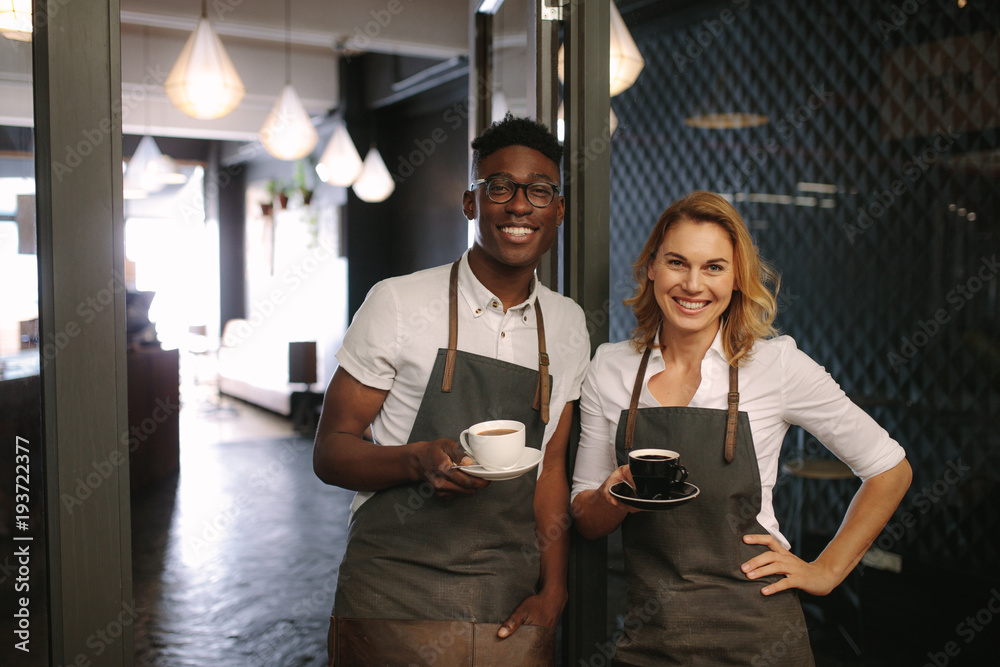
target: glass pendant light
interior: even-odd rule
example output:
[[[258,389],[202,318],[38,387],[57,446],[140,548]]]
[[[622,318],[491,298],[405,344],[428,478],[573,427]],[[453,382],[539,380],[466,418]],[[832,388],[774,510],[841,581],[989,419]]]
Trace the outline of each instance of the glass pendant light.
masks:
[[[162,154],[152,137],[146,134],[140,141],[125,171],[123,182],[123,188],[126,199],[141,198],[159,192],[166,186],[163,176],[167,173],[168,166],[164,163]]]
[[[609,43],[610,61],[610,96],[614,97],[633,85],[644,66],[644,60],[613,0],[610,4],[610,39]],[[560,45],[557,59],[557,70],[560,81],[564,80],[564,46]]]
[[[286,84],[277,101],[270,111],[259,133],[260,140],[269,153],[280,160],[296,160],[306,156],[312,151],[318,141],[318,135],[291,82],[290,0],[286,0]]]
[[[352,186],[356,195],[365,202],[374,203],[383,201],[391,195],[395,188],[395,184],[378,150],[373,145],[366,156],[360,175]]]
[[[206,0],[202,1],[202,13],[196,28],[189,37],[164,84],[166,93],[172,104],[187,115],[199,119],[214,119],[223,117],[235,109],[245,95],[245,88],[231,60],[207,17]]]
[[[183,184],[186,180],[186,176],[180,172],[176,163],[172,158],[163,155],[149,131],[148,112],[148,98],[143,104],[143,113],[145,124],[145,134],[141,139],[125,171],[123,181],[124,199],[138,199],[159,192],[168,184]],[[148,29],[144,29],[143,38],[143,64],[144,70],[148,68],[148,54],[149,44]]]
[[[613,0],[610,7],[610,96],[615,96],[632,86],[644,67],[644,60]]]
[[[321,180],[332,185],[344,187],[350,186],[358,177],[362,168],[362,160],[347,130],[346,125],[341,118],[336,118],[334,131],[316,167],[317,174]]]
[[[32,37],[32,0],[0,0],[0,35],[12,40],[30,42]]]

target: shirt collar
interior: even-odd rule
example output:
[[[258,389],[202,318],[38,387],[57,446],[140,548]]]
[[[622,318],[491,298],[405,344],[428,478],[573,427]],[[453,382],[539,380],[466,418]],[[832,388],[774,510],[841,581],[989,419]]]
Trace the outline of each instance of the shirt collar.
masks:
[[[714,353],[716,355],[724,362],[727,362],[727,359],[722,341],[722,328],[721,325],[709,349],[706,354],[706,357]]]
[[[471,270],[468,261],[470,251],[466,251],[460,260],[458,280],[458,285],[467,305],[472,312],[474,316],[479,316],[490,309],[502,311],[502,304],[499,298],[482,285]],[[508,307],[508,311],[513,310],[528,309],[532,307],[537,297],[538,285],[537,277],[533,275],[531,289],[526,300],[520,304]]]
[[[705,357],[706,359],[714,354],[719,359],[727,364],[727,359],[722,341],[722,329],[721,325],[714,339],[706,353]],[[659,341],[659,329],[658,329],[651,344],[652,348],[651,359],[656,361],[660,368],[664,367],[663,359]]]

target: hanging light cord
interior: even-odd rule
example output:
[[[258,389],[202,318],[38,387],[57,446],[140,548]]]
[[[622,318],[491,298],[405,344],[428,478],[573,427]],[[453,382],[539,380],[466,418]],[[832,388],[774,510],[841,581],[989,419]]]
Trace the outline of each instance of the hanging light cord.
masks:
[[[207,18],[207,0],[202,0],[202,8],[201,17],[203,18]]]
[[[291,65],[290,61],[291,55],[290,27],[291,9],[291,0],[286,0],[285,25],[285,45],[286,85],[291,84]]]

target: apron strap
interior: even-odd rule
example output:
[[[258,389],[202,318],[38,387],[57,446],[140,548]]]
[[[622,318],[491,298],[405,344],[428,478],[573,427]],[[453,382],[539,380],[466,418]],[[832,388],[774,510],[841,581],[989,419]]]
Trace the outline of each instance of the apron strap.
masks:
[[[449,282],[449,339],[441,391],[446,394],[451,392],[457,352],[458,314],[458,273],[460,258],[452,265]]]
[[[449,338],[441,391],[445,393],[450,393],[452,388],[457,350],[458,326],[458,272],[461,259],[452,264],[449,281]],[[546,351],[543,316],[540,302],[536,296],[535,307],[538,334],[539,374],[533,405],[533,409],[540,410],[543,423],[549,424],[550,382],[548,369],[549,363],[549,358]]]
[[[543,318],[540,301],[537,296],[534,304],[537,324],[539,363],[538,380],[535,397],[533,403],[533,409],[540,410],[543,423],[549,424],[550,381],[548,372],[549,360],[546,350]]]
[[[641,391],[647,366],[651,351],[651,347],[647,346],[642,358],[640,364],[631,396],[626,426],[624,447],[626,451],[631,450],[633,445],[635,424],[638,410],[638,401]]]
[[[725,442],[724,456],[727,463],[731,463],[734,459],[737,428],[739,398],[738,383],[738,368],[734,365],[730,365],[729,370],[729,382],[727,428]]]

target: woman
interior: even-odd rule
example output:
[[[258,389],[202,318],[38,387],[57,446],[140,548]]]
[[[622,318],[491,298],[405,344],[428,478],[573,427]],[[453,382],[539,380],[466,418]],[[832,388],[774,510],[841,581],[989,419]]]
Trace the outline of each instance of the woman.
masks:
[[[639,322],[630,341],[601,345],[591,364],[581,397],[582,431],[573,484],[572,508],[581,534],[592,539],[622,527],[629,608],[616,654],[616,664],[811,665],[813,661],[796,589],[825,596],[847,576],[889,519],[910,483],[911,473],[902,448],[860,408],[853,404],[826,371],[798,349],[788,336],[775,336],[777,276],[760,258],[740,214],[726,201],[713,193],[695,192],[671,205],[658,221],[634,267],[638,290],[629,301]],[[782,439],[791,424],[798,424],[816,436],[863,480],[835,537],[815,561],[805,562],[793,554],[778,528],[771,503]],[[664,511],[641,511],[617,500],[610,488],[623,480],[633,486],[627,462],[633,448],[667,448],[678,452],[700,494]]]

